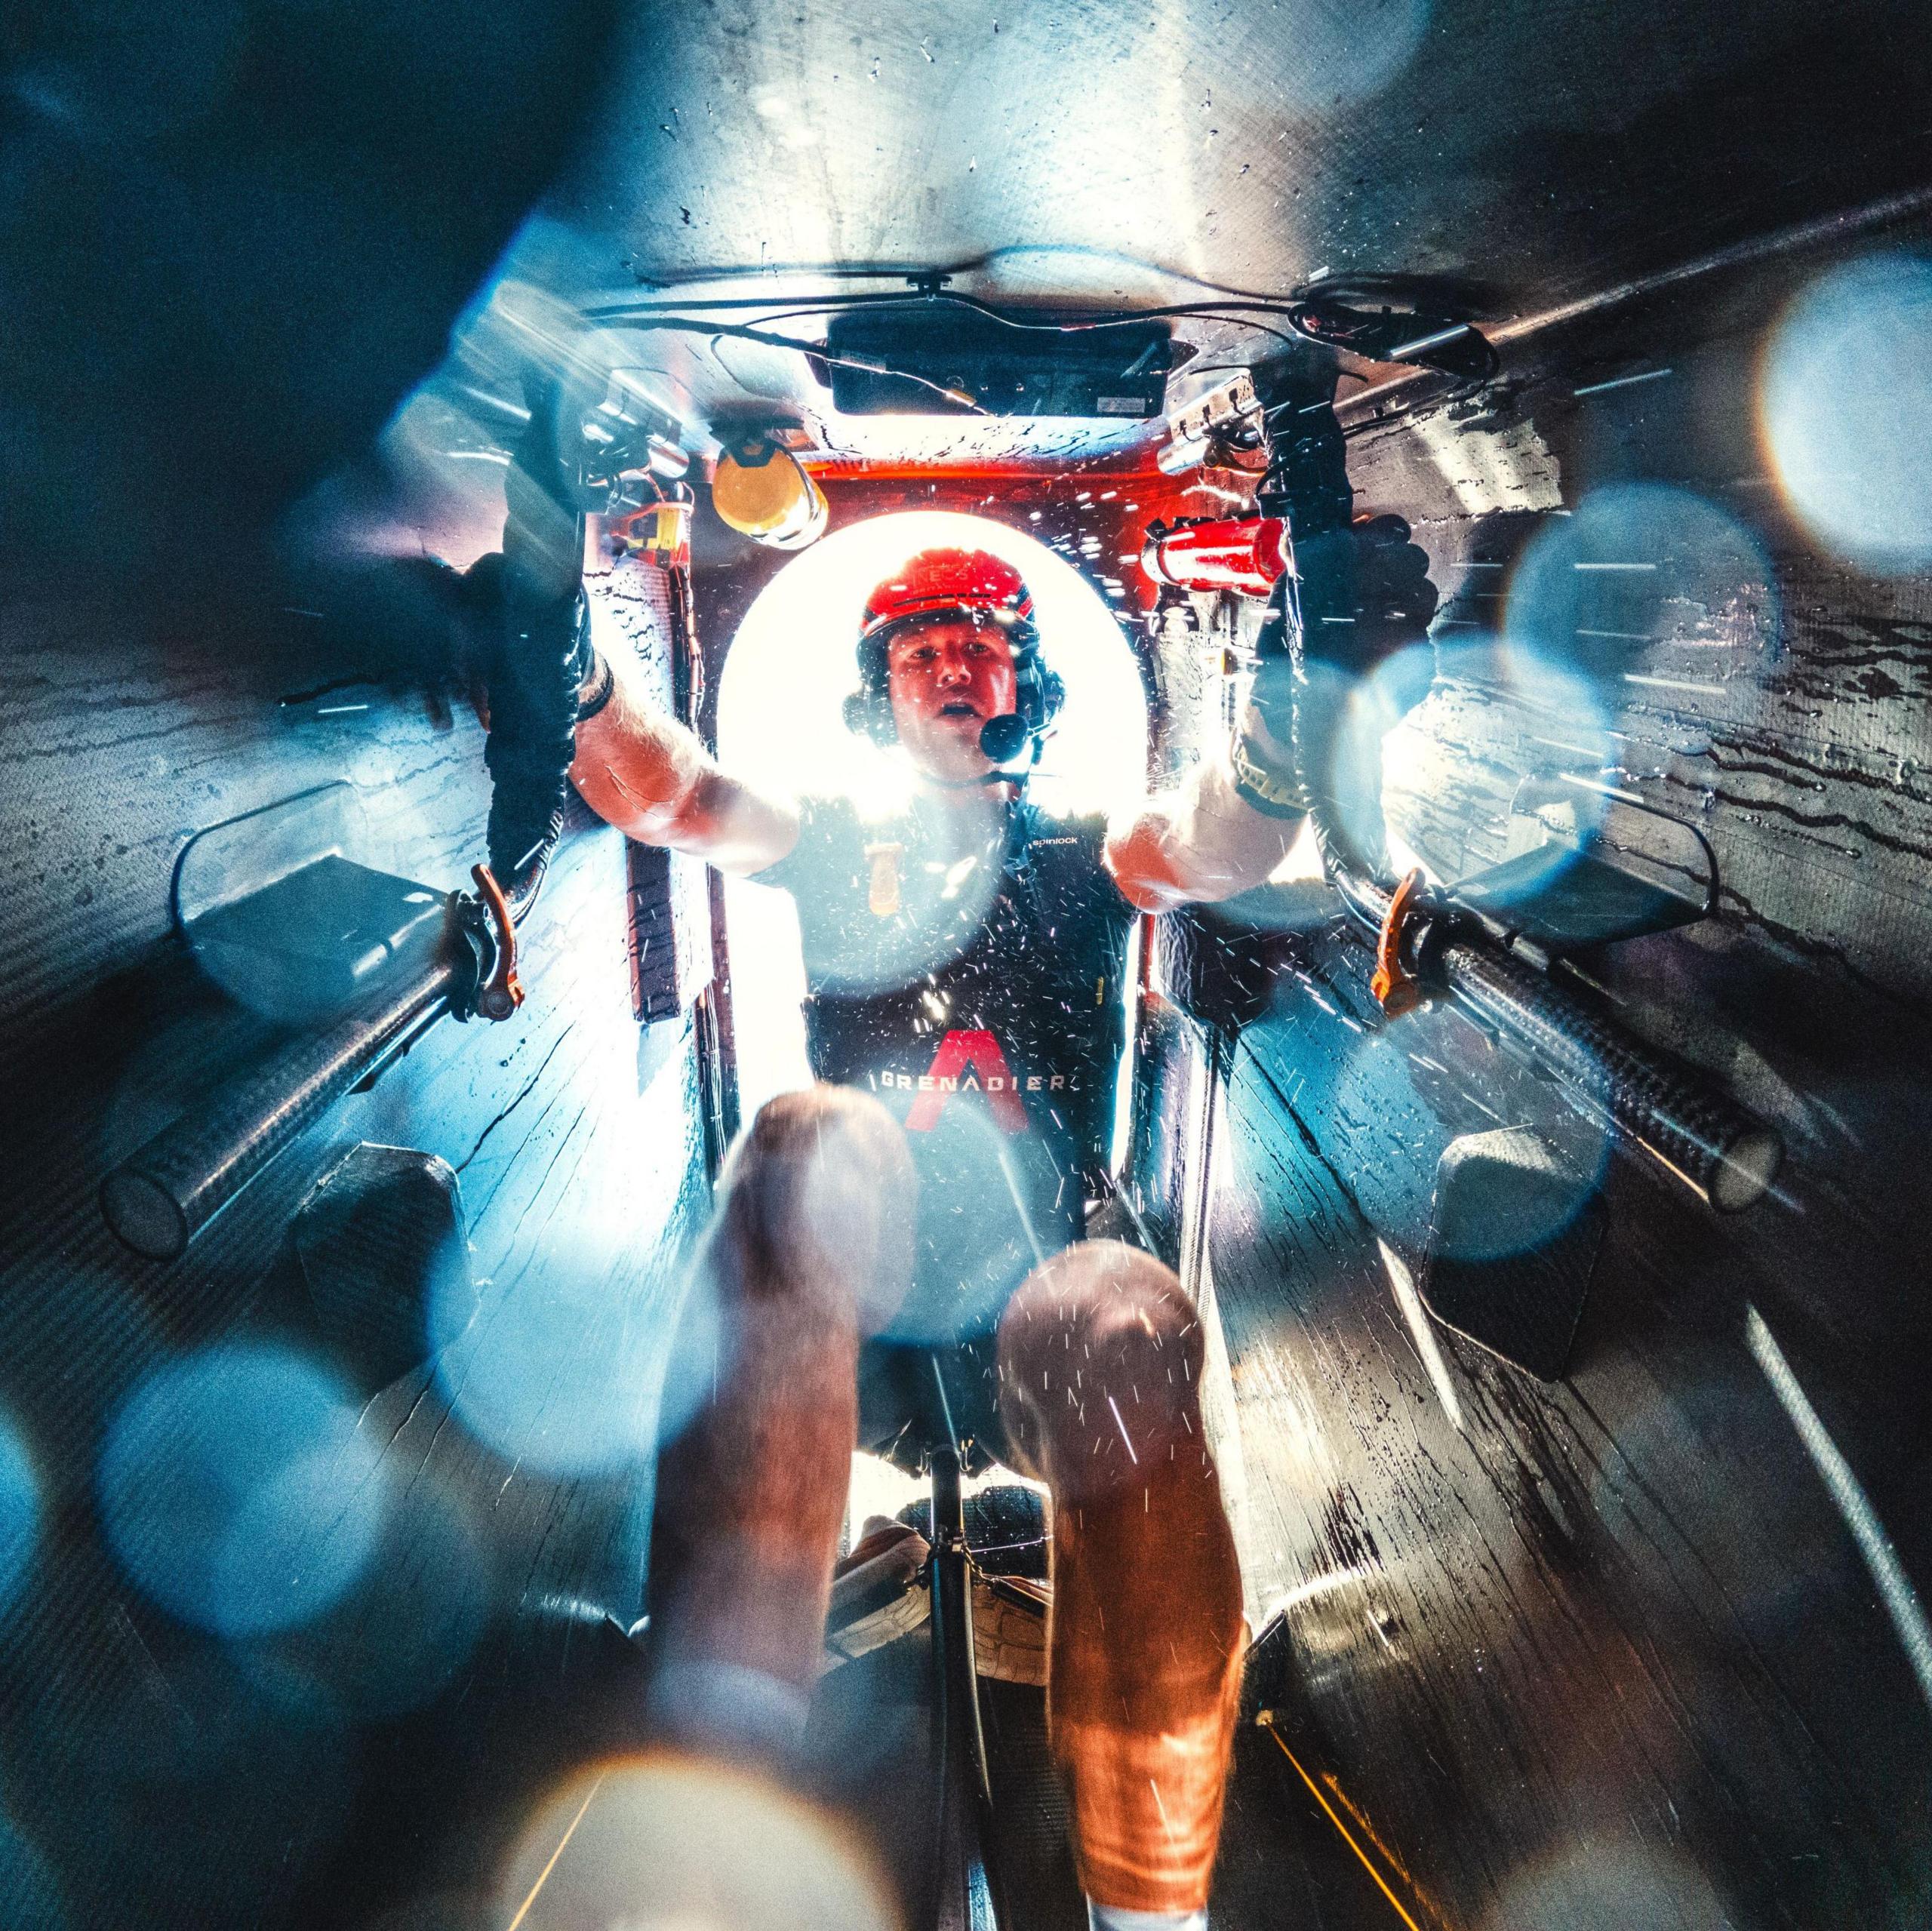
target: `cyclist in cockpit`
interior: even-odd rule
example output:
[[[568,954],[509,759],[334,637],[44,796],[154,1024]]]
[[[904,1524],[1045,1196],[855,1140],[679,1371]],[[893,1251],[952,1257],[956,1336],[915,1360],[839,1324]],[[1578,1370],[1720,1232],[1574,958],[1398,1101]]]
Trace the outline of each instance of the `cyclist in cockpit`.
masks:
[[[572,778],[591,807],[629,835],[788,889],[796,900],[806,962],[808,1044],[817,1085],[764,1105],[730,1158],[672,1382],[699,1387],[662,1456],[654,1536],[654,1717],[696,1747],[785,1751],[801,1733],[816,1675],[854,1443],[907,1457],[948,1438],[1044,1482],[1053,1495],[1049,1734],[1072,1794],[1077,1865],[1097,1926],[1203,1926],[1241,1672],[1244,1626],[1237,1560],[1200,1413],[1202,1330],[1177,1278],[1152,1256],[1116,1241],[1082,1240],[1084,1210],[1103,1161],[1124,1029],[1121,979],[1135,912],[1228,896],[1268,877],[1298,832],[1306,798],[1287,742],[1286,660],[1266,667],[1232,756],[1207,761],[1186,789],[1117,821],[1051,816],[1026,800],[1023,773],[1063,701],[1017,571],[983,550],[922,552],[875,588],[865,607],[848,724],[902,750],[917,783],[903,810],[879,819],[842,798],[781,798],[716,764],[693,735],[642,698],[618,665],[597,659],[584,681]],[[1363,632],[1385,647],[1421,636],[1431,605],[1420,551],[1381,532],[1361,541]]]

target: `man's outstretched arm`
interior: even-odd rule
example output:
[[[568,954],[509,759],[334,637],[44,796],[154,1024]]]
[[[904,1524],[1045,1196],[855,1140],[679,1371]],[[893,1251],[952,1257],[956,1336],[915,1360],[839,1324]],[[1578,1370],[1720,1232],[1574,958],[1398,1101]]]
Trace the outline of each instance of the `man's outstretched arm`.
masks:
[[[721,871],[744,876],[772,866],[791,852],[798,835],[798,814],[787,800],[766,795],[721,770],[693,731],[664,714],[641,690],[635,670],[614,659],[608,668],[612,682],[608,702],[579,722],[571,779],[586,803],[608,822],[639,842],[672,847],[699,856]],[[594,692],[603,675],[601,659],[590,683]]]
[[[1256,809],[1241,796],[1229,761],[1220,755],[1204,762],[1181,790],[1147,801],[1133,816],[1109,824],[1104,859],[1123,896],[1139,910],[1159,913],[1185,903],[1218,902],[1261,883],[1275,871],[1299,835],[1304,814],[1298,811],[1275,816]]]
[[[1124,896],[1141,909],[1160,912],[1184,902],[1223,900],[1266,880],[1294,844],[1312,809],[1331,852],[1359,870],[1384,869],[1380,736],[1407,704],[1393,695],[1399,675],[1364,703],[1358,696],[1370,672],[1407,651],[1423,650],[1438,601],[1426,556],[1401,518],[1385,515],[1325,532],[1297,546],[1298,577],[1279,583],[1257,647],[1261,661],[1241,724],[1228,752],[1203,764],[1180,792],[1152,801],[1109,831],[1106,860]]]

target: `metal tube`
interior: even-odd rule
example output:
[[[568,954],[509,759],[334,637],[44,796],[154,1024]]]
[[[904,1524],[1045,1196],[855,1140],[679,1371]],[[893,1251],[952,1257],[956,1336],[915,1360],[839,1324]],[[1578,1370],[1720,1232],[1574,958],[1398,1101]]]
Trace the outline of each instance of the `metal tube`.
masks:
[[[1452,995],[1509,1035],[1549,1070],[1594,1102],[1612,1121],[1719,1211],[1735,1212],[1752,1205],[1768,1189],[1782,1158],[1782,1143],[1774,1131],[1700,1076],[1631,1036],[1611,1014],[1508,955],[1455,941],[1443,948],[1440,970]]]
[[[1580,989],[1564,986],[1507,952],[1452,936],[1435,951],[1421,942],[1444,990],[1583,1098],[1716,1210],[1735,1213],[1752,1205],[1769,1189],[1782,1159],[1783,1146],[1779,1135],[1693,1069],[1634,1037],[1615,1016]],[[1337,864],[1330,876],[1357,921],[1375,932],[1386,918],[1392,895],[1379,884]]]
[[[935,1450],[932,1457],[933,1510],[930,1579],[934,1676],[935,1728],[940,1745],[942,1792],[950,1800],[968,1901],[983,1883],[980,1910],[968,1910],[969,1917],[996,1929],[1004,1920],[992,1856],[995,1822],[979,1697],[972,1618],[971,1563],[965,1536],[959,1453],[950,1445]]]
[[[1288,565],[1284,520],[1272,517],[1248,517],[1186,524],[1171,530],[1150,530],[1141,559],[1143,568],[1156,581],[1189,590],[1226,589],[1250,598],[1266,598]]]
[[[102,1213],[111,1231],[134,1252],[161,1262],[179,1258],[196,1235],[313,1122],[346,1095],[450,998],[459,967],[444,961],[375,996],[324,1031],[290,1041],[261,1064],[233,1081],[208,1102],[163,1130],[105,1176],[99,1193]]]

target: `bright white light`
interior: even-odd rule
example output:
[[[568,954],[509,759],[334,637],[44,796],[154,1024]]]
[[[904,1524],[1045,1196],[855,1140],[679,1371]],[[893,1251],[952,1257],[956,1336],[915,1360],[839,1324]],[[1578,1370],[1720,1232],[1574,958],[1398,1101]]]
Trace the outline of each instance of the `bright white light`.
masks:
[[[1771,337],[1761,372],[1758,401],[1764,441],[1789,505],[1823,544],[1855,563],[1881,573],[1909,573],[1932,562],[1932,366],[1925,350],[1932,334],[1932,259],[1892,253],[1867,258],[1832,271],[1811,285],[1785,315]]]
[[[1094,810],[1139,796],[1146,779],[1146,712],[1143,688],[1129,645],[1103,601],[1072,564],[1034,537],[989,520],[948,512],[911,512],[881,516],[835,531],[777,573],[746,612],[727,658],[719,693],[719,752],[723,764],[767,787],[792,792],[842,795],[887,804],[905,795],[911,778],[904,760],[848,733],[842,720],[843,700],[857,687],[855,647],[865,598],[880,581],[918,550],[942,546],[986,549],[1019,568],[1033,595],[1043,656],[1065,680],[1068,700],[1029,790],[1033,801],[1054,810]]]
[[[844,1552],[855,1546],[866,1521],[879,1517],[896,1520],[906,1508],[930,1500],[931,1484],[926,1477],[910,1474],[883,1458],[866,1451],[854,1450],[843,1537]],[[991,1487],[1021,1487],[1046,1495],[1044,1486],[996,1462],[975,1474],[961,1477],[961,1493],[967,1498]]]
[[[1148,717],[1143,687],[1130,645],[1103,601],[1075,567],[1034,537],[988,519],[943,512],[908,512],[878,517],[835,531],[782,569],[748,610],[725,661],[718,696],[719,757],[724,767],[772,791],[851,795],[866,810],[888,813],[909,797],[912,776],[905,760],[851,733],[843,721],[844,700],[858,687],[855,647],[864,601],[875,586],[918,550],[943,545],[988,549],[1020,569],[1033,595],[1043,657],[1065,680],[1067,700],[1029,789],[1032,801],[1054,810],[1105,811],[1137,800],[1145,792]],[[804,992],[795,914],[789,895],[752,882],[730,880],[726,893],[742,1115],[748,1121],[766,1098],[811,1084],[798,1006]]]

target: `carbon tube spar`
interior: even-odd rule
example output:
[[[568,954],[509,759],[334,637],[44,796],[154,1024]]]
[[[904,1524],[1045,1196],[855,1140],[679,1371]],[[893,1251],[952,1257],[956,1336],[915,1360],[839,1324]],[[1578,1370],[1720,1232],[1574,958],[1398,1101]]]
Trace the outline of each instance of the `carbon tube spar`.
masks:
[[[1451,992],[1470,1009],[1508,1032],[1539,1061],[1601,1106],[1612,1120],[1719,1212],[1738,1212],[1753,1205],[1769,1189],[1782,1161],[1783,1142],[1774,1130],[1698,1075],[1631,1038],[1610,1016],[1510,956],[1454,941],[1444,949],[1440,969]]]
[[[1004,1908],[994,1845],[997,1827],[979,1699],[972,1613],[972,1568],[965,1534],[960,1456],[950,1444],[935,1450],[931,1459],[933,1487],[932,1551],[930,1563],[935,1729],[941,1802],[934,1873],[937,1894],[950,1874],[944,1865],[948,1821],[964,1836],[957,1846],[969,1896],[974,1864],[984,1877],[994,1931],[1011,1922]]]
[[[106,1176],[99,1192],[101,1210],[111,1232],[134,1252],[158,1262],[179,1259],[197,1234],[309,1127],[405,1042],[420,1022],[446,1006],[460,968],[445,963],[388,990],[321,1032],[296,1039],[153,1138]]]
[[[1596,1108],[1717,1211],[1734,1213],[1751,1207],[1770,1188],[1781,1163],[1784,1148],[1777,1133],[1694,1070],[1637,1038],[1582,990],[1556,985],[1545,973],[1506,952],[1450,934],[1438,944],[1425,931],[1418,946],[1429,961],[1423,973]],[[1390,895],[1378,886],[1337,866],[1333,879],[1358,921],[1377,930],[1388,913]]]

